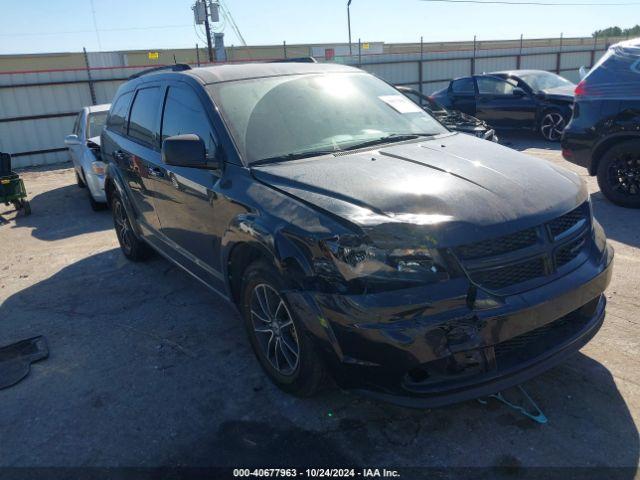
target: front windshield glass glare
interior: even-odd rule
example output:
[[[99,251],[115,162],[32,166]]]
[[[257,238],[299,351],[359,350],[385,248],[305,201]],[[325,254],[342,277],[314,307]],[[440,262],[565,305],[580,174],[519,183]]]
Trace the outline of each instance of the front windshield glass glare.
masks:
[[[92,138],[100,135],[105,125],[108,114],[108,110],[103,112],[94,112],[89,115],[89,119],[88,132],[87,138]]]
[[[448,132],[445,128],[417,105],[388,84],[370,75],[362,73],[335,73],[271,77],[212,84],[209,88],[226,122],[242,156],[247,163],[283,156],[317,152],[338,151],[356,147],[360,144],[392,135],[396,136],[416,134],[433,135]]]
[[[558,75],[547,72],[534,72],[536,73],[521,74],[519,75],[521,79],[535,91],[540,91],[542,90],[560,87],[575,87],[575,84]]]

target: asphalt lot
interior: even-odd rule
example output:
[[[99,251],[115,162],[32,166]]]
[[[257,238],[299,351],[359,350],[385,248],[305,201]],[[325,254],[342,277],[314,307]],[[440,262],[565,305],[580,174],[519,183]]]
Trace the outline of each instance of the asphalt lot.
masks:
[[[86,191],[77,187],[70,164],[22,172],[34,211],[30,217],[16,217],[0,205],[0,346],[35,335],[47,336],[51,357],[32,366],[31,374],[19,384],[0,392],[0,467],[101,466],[204,466],[327,465],[466,467],[503,467],[510,476],[529,466],[594,467],[629,467],[615,472],[621,478],[634,478],[639,463],[640,387],[640,299],[640,211],[623,209],[607,203],[585,170],[562,161],[557,146],[528,137],[505,138],[514,148],[562,165],[584,176],[591,192],[596,216],[603,225],[617,253],[613,282],[607,292],[609,303],[606,323],[594,340],[569,361],[524,385],[550,420],[541,426],[492,399],[486,406],[474,400],[445,408],[420,411],[389,406],[334,389],[312,399],[296,399],[278,391],[262,373],[233,309],[160,256],[141,264],[130,263],[120,254],[109,211],[95,213],[90,209]]]

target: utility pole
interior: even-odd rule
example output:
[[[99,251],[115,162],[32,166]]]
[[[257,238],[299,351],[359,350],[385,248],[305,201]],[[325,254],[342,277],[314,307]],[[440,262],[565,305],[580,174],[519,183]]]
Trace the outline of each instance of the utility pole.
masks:
[[[351,56],[353,54],[352,50],[351,33],[350,12],[350,5],[352,1],[353,0],[348,0],[347,6],[348,26],[348,30],[349,50]]]
[[[214,52],[212,46],[212,42],[210,29],[209,16],[208,0],[201,0],[204,5],[205,18],[204,20],[207,40],[208,48],[208,52],[209,62],[213,63],[215,61]]]

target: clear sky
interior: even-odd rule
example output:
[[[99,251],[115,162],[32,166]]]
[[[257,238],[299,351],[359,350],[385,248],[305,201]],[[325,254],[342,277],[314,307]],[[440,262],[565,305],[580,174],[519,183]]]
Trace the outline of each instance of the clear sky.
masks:
[[[80,51],[84,45],[89,50],[153,49],[191,47],[203,41],[194,30],[191,6],[194,0],[94,0],[96,21],[100,42],[94,29],[90,0],[0,0],[0,53],[23,53]],[[425,41],[470,40],[476,34],[480,40],[516,38],[522,33],[527,37],[574,36],[589,36],[594,30],[611,26],[629,27],[640,21],[640,6],[519,6],[430,3],[419,0],[353,0],[351,7],[353,39],[360,37],[363,41],[414,42],[423,36]],[[248,44],[281,44],[284,39],[288,43],[341,42],[347,41],[346,0],[225,0]],[[228,24],[224,31],[227,46],[240,43]],[[615,3],[604,0],[581,0],[586,2]],[[545,0],[550,1],[576,2],[580,0]]]

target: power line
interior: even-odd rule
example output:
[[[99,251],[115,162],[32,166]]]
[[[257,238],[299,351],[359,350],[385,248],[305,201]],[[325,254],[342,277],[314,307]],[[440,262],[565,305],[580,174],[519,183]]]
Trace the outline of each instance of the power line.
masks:
[[[90,3],[92,16],[94,28],[96,34],[98,46],[98,50],[102,50],[102,48],[101,41],[97,24],[96,17],[95,9],[93,0],[90,0]]]
[[[636,6],[640,5],[640,2],[614,3],[565,3],[561,2],[555,3],[550,2],[528,1],[517,1],[495,0],[485,0],[487,1],[479,0],[420,0],[426,2],[451,3],[478,4],[493,4],[517,6],[523,5],[526,6],[602,6],[606,7],[611,6]]]

